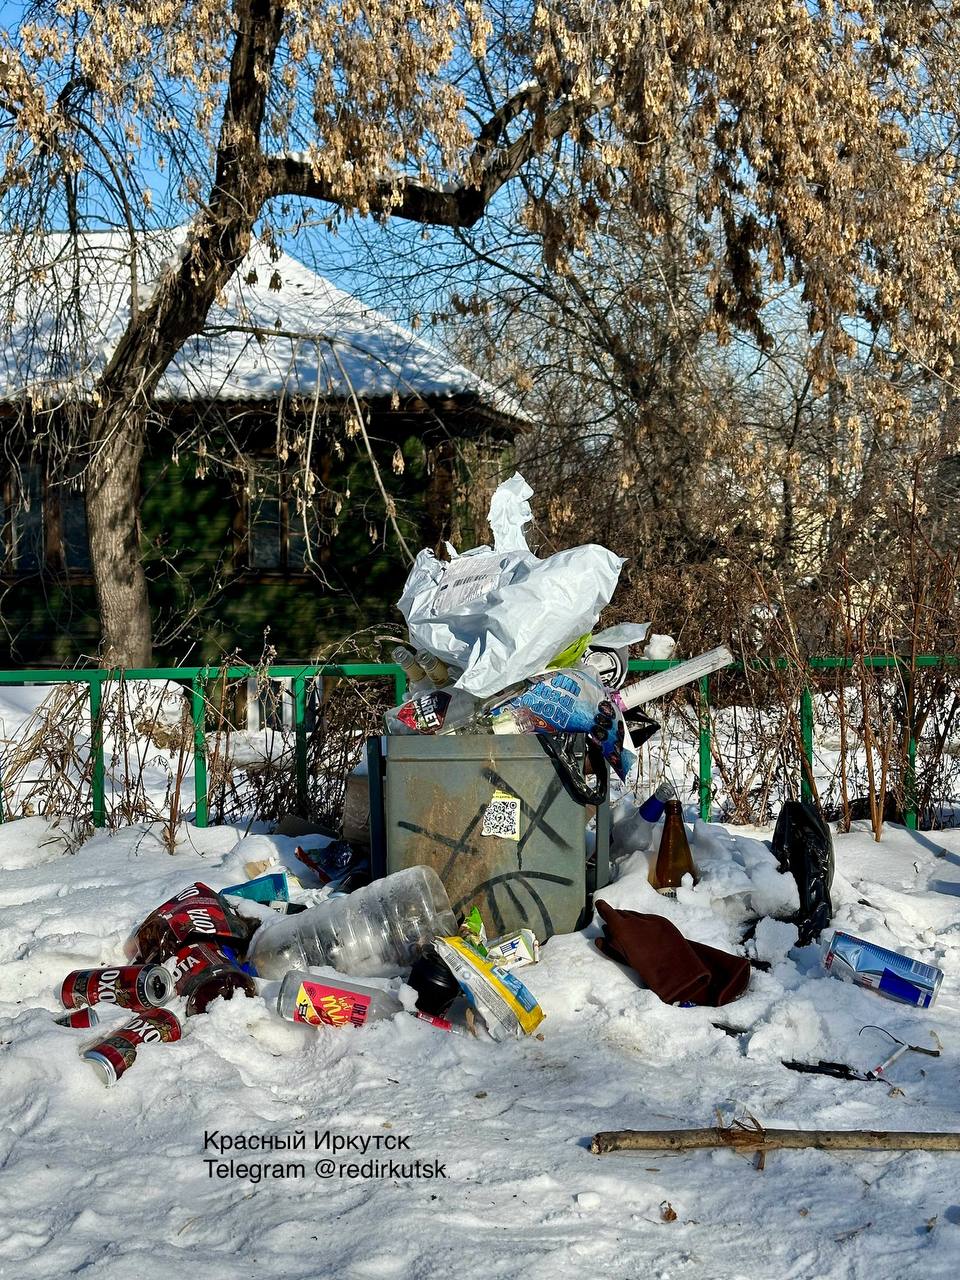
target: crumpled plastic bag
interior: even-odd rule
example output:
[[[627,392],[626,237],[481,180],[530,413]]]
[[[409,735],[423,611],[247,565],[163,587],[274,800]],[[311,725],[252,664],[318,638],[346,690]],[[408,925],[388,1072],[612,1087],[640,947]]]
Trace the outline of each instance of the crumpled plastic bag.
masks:
[[[414,645],[425,649],[462,672],[454,684],[482,700],[547,668],[558,653],[590,630],[612,597],[624,560],[604,547],[589,543],[540,560],[528,549],[522,528],[531,518],[529,500],[533,491],[518,473],[495,491],[488,518],[494,533],[494,547],[476,547],[444,563],[427,550],[419,552],[398,602]]]

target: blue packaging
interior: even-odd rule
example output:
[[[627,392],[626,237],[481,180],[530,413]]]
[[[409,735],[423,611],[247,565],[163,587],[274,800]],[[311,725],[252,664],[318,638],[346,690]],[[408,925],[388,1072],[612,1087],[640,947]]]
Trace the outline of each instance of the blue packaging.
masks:
[[[938,968],[924,964],[900,953],[883,948],[870,942],[842,932],[835,932],[824,958],[824,968],[833,976],[876,991],[887,998],[921,1008],[928,1008],[935,1000],[943,979],[943,972]]]
[[[560,669],[536,678],[523,693],[496,707],[490,714],[495,732],[498,714],[511,713],[519,732],[552,733],[582,733],[590,735],[599,745],[611,768],[624,780],[636,761],[636,756],[625,745],[625,724],[622,712],[597,676],[586,667]]]
[[[258,902],[267,905],[275,901],[289,901],[289,889],[286,872],[265,874],[247,882],[222,889],[220,893]]]

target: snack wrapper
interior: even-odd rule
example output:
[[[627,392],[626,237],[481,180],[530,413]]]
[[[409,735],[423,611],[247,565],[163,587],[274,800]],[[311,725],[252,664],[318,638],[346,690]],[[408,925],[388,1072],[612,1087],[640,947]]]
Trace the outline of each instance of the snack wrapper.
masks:
[[[454,974],[470,1004],[481,1017],[491,1037],[497,1041],[534,1032],[544,1018],[543,1011],[529,990],[512,974],[486,960],[461,937],[436,938],[434,944],[440,957]]]

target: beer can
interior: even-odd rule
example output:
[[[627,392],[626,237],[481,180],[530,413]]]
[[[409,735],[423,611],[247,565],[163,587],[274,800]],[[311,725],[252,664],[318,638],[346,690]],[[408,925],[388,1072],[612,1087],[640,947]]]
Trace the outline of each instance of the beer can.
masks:
[[[99,1021],[96,1011],[88,1006],[83,1008],[74,1009],[54,1019],[55,1024],[72,1028],[89,1028],[95,1026]]]
[[[238,989],[249,997],[257,995],[256,984],[251,975],[240,968],[232,953],[211,944],[195,943],[181,948],[168,963],[171,967],[171,978],[175,985],[177,995],[186,1000],[186,1015],[191,1016],[205,1012],[208,1004],[219,996],[229,1000]]]
[[[890,999],[922,1008],[928,1008],[935,1000],[943,979],[943,972],[938,968],[913,960],[909,957],[840,931],[834,933],[824,958],[824,967],[833,976],[873,990]]]
[[[241,952],[245,949],[255,925],[240,914],[224,897],[201,882],[196,882],[153,911],[124,942],[124,953],[128,960],[144,963],[158,963],[171,957],[183,946],[192,942],[212,943],[219,946],[230,946]]]
[[[123,1073],[134,1063],[139,1045],[149,1043],[166,1043],[179,1040],[181,1036],[181,1025],[176,1016],[168,1010],[158,1009],[148,1013],[138,1014],[113,1033],[103,1039],[91,1043],[81,1049],[80,1056],[92,1064],[107,1087],[115,1085]]]
[[[124,1008],[146,1011],[165,1004],[173,993],[174,984],[172,976],[161,964],[74,971],[67,975],[61,987],[60,999],[65,1008],[81,1008],[99,1003],[112,1003]]]

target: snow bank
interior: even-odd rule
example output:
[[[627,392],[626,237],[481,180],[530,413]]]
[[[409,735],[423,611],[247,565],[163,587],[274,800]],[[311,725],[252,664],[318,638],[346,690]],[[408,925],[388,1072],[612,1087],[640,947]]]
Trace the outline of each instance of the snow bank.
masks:
[[[173,1045],[147,1046],[115,1089],[107,1090],[76,1051],[92,1034],[54,1026],[58,986],[68,969],[114,961],[128,929],[154,906],[198,877],[217,888],[243,878],[243,863],[273,857],[293,867],[293,840],[220,828],[189,831],[172,857],[149,826],[97,835],[72,855],[61,855],[58,832],[36,819],[0,826],[0,1276],[46,1279],[89,1272],[102,1280],[159,1280],[185,1268],[219,1279],[434,1277],[469,1271],[499,1280],[595,1275],[615,1277],[917,1277],[955,1274],[960,1248],[958,1157],[945,1154],[775,1153],[761,1174],[732,1152],[596,1158],[586,1148],[598,1129],[707,1124],[742,1107],[769,1125],[956,1130],[958,975],[960,971],[960,832],[930,840],[891,827],[879,847],[862,830],[838,839],[837,924],[939,964],[947,974],[939,1003],[927,1014],[888,1002],[822,974],[817,946],[794,950],[792,925],[761,918],[747,947],[772,967],[752,974],[749,993],[723,1010],[669,1008],[595,948],[596,927],[552,939],[525,978],[546,1012],[541,1038],[502,1045],[446,1035],[405,1016],[364,1029],[311,1029],[282,1022],[271,1010],[278,984],[263,984],[263,999],[218,1002]],[[755,916],[794,904],[795,885],[776,871],[764,834],[698,824],[692,844],[702,883],[667,903],[646,884],[646,856],[638,851],[603,896],[616,905],[668,914],[688,936],[734,951]],[[940,1059],[906,1055],[890,1072],[899,1089],[791,1073],[780,1060],[826,1058],[872,1068],[890,1043],[870,1023],[916,1043],[944,1045]],[[306,1151],[227,1151],[224,1137],[300,1134]],[[307,1169],[303,1179],[269,1174],[257,1181],[239,1166],[297,1164]],[[331,1154],[327,1134],[368,1140],[367,1156]],[[334,1161],[332,1178],[315,1171],[321,1158]]]

